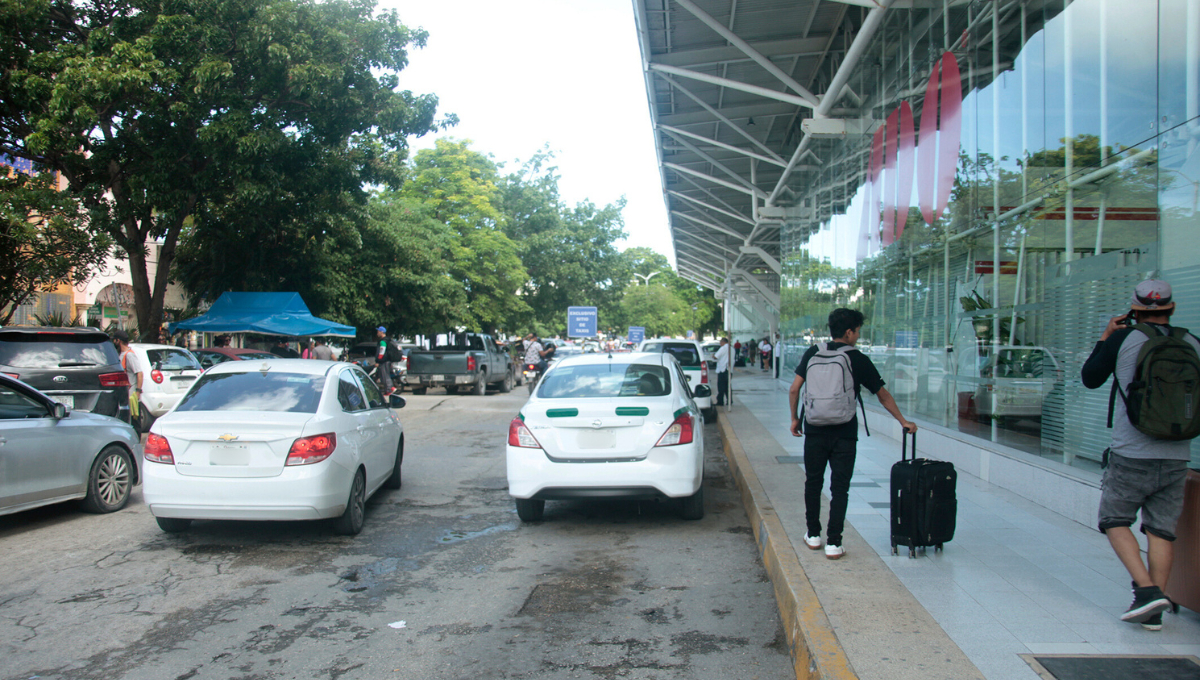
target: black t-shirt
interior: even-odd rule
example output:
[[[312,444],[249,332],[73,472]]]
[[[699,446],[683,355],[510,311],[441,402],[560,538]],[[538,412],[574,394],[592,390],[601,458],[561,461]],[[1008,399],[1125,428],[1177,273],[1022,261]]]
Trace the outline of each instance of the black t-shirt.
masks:
[[[871,360],[859,350],[853,349],[848,354],[854,381],[854,387],[856,398],[860,395],[861,388],[866,387],[873,395],[885,386],[885,382]],[[804,434],[829,435],[857,439],[857,413],[850,421],[841,425],[816,426],[804,423]],[[804,354],[795,371],[796,375],[806,379],[808,363],[824,343],[809,347]],[[832,349],[848,346],[844,343],[835,341],[830,344]]]

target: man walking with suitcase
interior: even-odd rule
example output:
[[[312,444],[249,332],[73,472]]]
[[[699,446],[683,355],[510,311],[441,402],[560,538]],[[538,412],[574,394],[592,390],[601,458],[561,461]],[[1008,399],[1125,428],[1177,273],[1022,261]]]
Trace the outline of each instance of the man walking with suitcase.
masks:
[[[1163,591],[1171,570],[1176,525],[1181,513],[1191,439],[1196,436],[1200,409],[1193,408],[1200,396],[1192,393],[1200,376],[1200,341],[1185,330],[1168,325],[1175,308],[1169,283],[1159,280],[1146,280],[1136,285],[1129,312],[1111,319],[1082,369],[1082,383],[1091,390],[1103,386],[1111,374],[1115,380],[1110,405],[1110,425],[1113,429],[1102,485],[1098,525],[1132,578],[1133,602],[1120,618],[1154,631],[1162,628],[1162,612],[1171,606]],[[1147,546],[1148,565],[1143,562],[1140,547],[1131,529],[1140,509]],[[1170,361],[1156,364],[1155,356],[1170,357]],[[1159,377],[1159,371],[1166,370],[1170,375]]]
[[[842,542],[849,487],[855,464],[858,426],[856,406],[861,405],[860,389],[865,386],[907,432],[916,432],[917,426],[904,418],[875,366],[867,356],[855,349],[864,321],[863,313],[841,307],[829,314],[828,323],[833,342],[813,345],[804,353],[796,370],[789,396],[792,417],[791,432],[796,437],[807,435],[804,446],[806,525],[805,545],[814,550],[821,549],[820,501],[826,466],[831,469],[830,514],[825,543],[825,554],[828,559],[838,559],[845,554]],[[806,383],[803,416],[799,412],[801,389]]]

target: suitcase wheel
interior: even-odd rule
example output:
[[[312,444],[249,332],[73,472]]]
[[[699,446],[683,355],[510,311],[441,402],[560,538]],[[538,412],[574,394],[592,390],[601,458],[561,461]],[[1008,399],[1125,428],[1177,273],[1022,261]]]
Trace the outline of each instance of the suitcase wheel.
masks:
[[[943,544],[939,543],[935,546],[935,552],[939,552],[943,551]]]
[[[892,555],[898,555],[898,549],[897,545],[893,543],[891,549]]]
[[[909,557],[911,558],[915,558],[916,556],[916,548],[912,547],[910,547],[909,552]]]

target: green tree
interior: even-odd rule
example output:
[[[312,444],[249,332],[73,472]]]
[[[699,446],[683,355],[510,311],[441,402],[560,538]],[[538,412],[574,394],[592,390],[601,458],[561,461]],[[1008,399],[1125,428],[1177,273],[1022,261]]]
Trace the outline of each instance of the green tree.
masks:
[[[458,237],[450,252],[448,273],[466,293],[466,312],[461,324],[473,329],[488,332],[504,328],[513,328],[516,321],[529,315],[530,307],[517,293],[529,278],[518,254],[518,247],[503,231],[504,214],[499,210],[498,167],[488,156],[470,149],[468,141],[438,139],[434,148],[419,151],[411,164],[410,174],[399,193],[403,197],[423,203],[431,218],[449,227]]]
[[[684,312],[685,305],[668,286],[657,283],[648,285],[627,287],[620,306],[621,317],[625,326],[643,326],[646,330],[646,337],[651,337],[677,334],[681,328],[680,319]]]
[[[424,45],[425,33],[404,28],[395,12],[376,14],[372,0],[114,0],[102,3],[78,3],[67,0],[0,0],[0,151],[60,171],[89,210],[92,228],[109,234],[129,256],[139,328],[152,330],[161,322],[163,299],[180,236],[188,224],[197,236],[220,226],[228,205],[282,207],[278,194],[298,202],[282,216],[269,212],[261,217],[270,225],[289,225],[314,212],[308,195],[288,191],[299,177],[324,186],[319,201],[347,194],[362,204],[364,183],[394,184],[407,137],[434,129],[435,96],[398,91],[398,72],[406,66],[408,47]],[[149,281],[144,242],[152,237],[163,241],[155,280]]]
[[[0,325],[8,324],[18,306],[37,291],[51,291],[61,284],[79,284],[91,279],[91,269],[103,263],[111,247],[111,242],[105,235],[91,232],[83,227],[83,212],[72,196],[59,190],[52,175],[46,173],[31,176],[16,171],[10,175],[0,175],[0,250],[5,254],[0,260]]]
[[[521,259],[529,276],[522,289],[522,296],[531,308],[534,322],[541,327],[557,328],[564,325],[568,306],[597,306],[602,317],[608,317],[619,303],[629,278],[627,263],[614,244],[625,235],[621,213],[625,200],[599,208],[587,200],[568,210],[559,197],[557,168],[548,165],[554,156],[543,151],[524,164],[520,171],[504,178],[500,185],[506,233],[519,246]]]

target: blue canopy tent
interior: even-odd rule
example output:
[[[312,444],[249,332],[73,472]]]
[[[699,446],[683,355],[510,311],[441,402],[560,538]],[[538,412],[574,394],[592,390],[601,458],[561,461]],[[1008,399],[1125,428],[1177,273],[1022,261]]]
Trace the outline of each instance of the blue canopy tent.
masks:
[[[169,325],[168,330],[173,334],[181,330],[214,333],[237,333],[241,332],[294,337],[323,336],[355,337],[356,331],[354,327],[319,318],[312,315],[300,295],[294,292],[278,293],[228,292],[222,294],[205,315]]]

